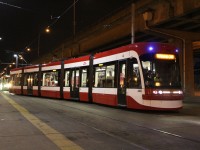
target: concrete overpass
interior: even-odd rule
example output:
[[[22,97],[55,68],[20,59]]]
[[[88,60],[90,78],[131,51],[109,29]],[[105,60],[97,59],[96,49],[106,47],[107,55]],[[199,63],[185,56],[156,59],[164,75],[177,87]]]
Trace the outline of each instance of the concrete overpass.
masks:
[[[184,90],[186,95],[199,95],[200,89],[196,88],[195,80],[194,75],[194,71],[193,52],[200,50],[200,0],[145,0],[141,1],[137,0],[120,9],[101,20],[92,26],[77,33],[74,38],[66,39],[66,41],[60,45],[59,45],[57,49],[53,50],[51,54],[46,54],[34,63],[43,63],[58,59],[63,59],[69,57],[74,57],[83,54],[107,49],[131,43],[131,38],[132,36],[135,42],[148,41],[168,42],[176,44],[181,50],[180,54],[181,62],[182,82]],[[133,30],[134,30],[134,34],[131,34]],[[196,77],[200,79],[200,76]]]

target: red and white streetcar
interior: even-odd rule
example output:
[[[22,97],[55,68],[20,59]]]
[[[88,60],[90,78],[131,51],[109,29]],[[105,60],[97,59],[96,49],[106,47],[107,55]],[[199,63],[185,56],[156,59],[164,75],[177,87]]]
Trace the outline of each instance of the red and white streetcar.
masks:
[[[41,65],[24,67],[25,68],[18,68],[11,70],[11,77],[13,84],[9,91],[18,94],[30,95],[65,99],[70,100],[72,99],[81,101],[90,102],[113,106],[120,106],[132,109],[153,110],[176,110],[182,108],[183,93],[181,87],[178,50],[175,46],[164,43],[137,43],[97,53],[93,55],[89,55]]]

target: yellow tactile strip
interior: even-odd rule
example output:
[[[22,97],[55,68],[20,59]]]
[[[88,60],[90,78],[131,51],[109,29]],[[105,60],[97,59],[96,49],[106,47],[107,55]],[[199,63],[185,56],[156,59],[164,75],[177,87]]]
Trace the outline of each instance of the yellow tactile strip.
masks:
[[[62,150],[84,150],[81,147],[65,137],[64,135],[60,133],[56,130],[51,127],[38,118],[32,114],[25,108],[16,103],[15,101],[6,95],[4,94],[1,95],[15,108],[30,122],[42,132],[47,137]]]

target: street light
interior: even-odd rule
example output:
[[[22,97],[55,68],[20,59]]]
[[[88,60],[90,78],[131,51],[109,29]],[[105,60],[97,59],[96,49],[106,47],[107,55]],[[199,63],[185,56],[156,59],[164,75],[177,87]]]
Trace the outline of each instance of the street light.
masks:
[[[16,58],[16,63],[15,64],[17,69],[18,65],[18,57],[19,59],[18,54],[17,54],[12,55]]]
[[[48,26],[45,30],[46,33],[50,33],[50,28]]]
[[[26,49],[29,53],[31,50],[28,46]]]

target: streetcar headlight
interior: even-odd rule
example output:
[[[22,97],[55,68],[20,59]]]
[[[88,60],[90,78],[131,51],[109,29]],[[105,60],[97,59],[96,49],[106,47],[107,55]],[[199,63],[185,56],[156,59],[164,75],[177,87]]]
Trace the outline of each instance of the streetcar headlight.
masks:
[[[153,94],[164,94],[162,90],[155,90],[154,89]]]
[[[153,90],[153,94],[182,94],[184,93],[180,90],[175,91],[163,90]]]
[[[163,91],[159,90],[158,92],[159,94],[163,94]]]
[[[183,92],[179,90],[180,91],[173,91],[173,94],[183,94]]]

